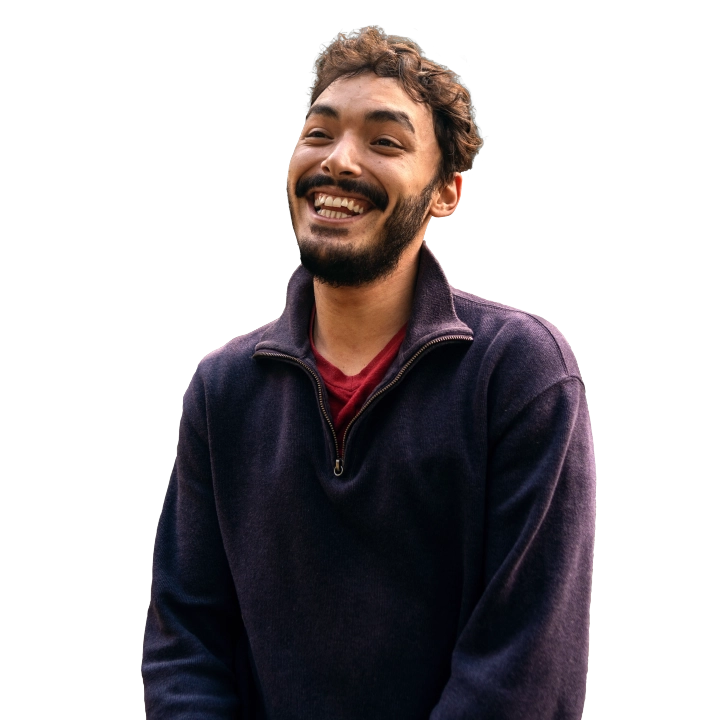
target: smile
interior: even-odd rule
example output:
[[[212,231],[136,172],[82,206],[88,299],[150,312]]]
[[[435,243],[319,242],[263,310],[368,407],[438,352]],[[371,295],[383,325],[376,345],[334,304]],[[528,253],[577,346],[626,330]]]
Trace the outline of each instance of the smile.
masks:
[[[365,199],[343,196],[335,196],[320,192],[315,194],[314,199],[308,198],[314,205],[315,212],[323,218],[334,219],[343,219],[355,217],[362,214],[367,210],[372,209],[371,203]]]

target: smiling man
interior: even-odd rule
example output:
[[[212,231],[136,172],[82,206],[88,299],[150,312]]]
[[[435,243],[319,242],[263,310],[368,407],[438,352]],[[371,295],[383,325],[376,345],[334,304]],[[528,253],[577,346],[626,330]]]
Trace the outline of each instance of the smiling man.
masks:
[[[431,106],[413,101],[395,77],[384,77],[352,68],[353,76],[341,76],[322,90],[318,85],[288,170],[288,203],[303,266],[313,275],[316,310],[312,334],[318,353],[350,378],[361,372],[409,319],[423,238],[431,216],[444,217],[455,212],[462,189],[462,176],[456,171],[448,179],[441,174],[442,153],[435,134]],[[467,132],[480,149],[480,137]],[[456,93],[457,84],[445,81]],[[464,159],[472,165],[472,155]]]
[[[211,353],[200,364],[184,399],[177,458],[158,528],[143,663],[148,718],[489,719],[580,719],[585,691],[594,516],[594,470],[591,435],[583,384],[573,354],[561,334],[543,319],[452,289],[423,240],[429,220],[453,214],[461,197],[462,178],[481,146],[468,93],[451,71],[426,59],[414,42],[367,28],[350,36],[340,35],[319,57],[310,108],[288,170],[288,201],[302,264],[289,281],[286,309],[278,320]]]

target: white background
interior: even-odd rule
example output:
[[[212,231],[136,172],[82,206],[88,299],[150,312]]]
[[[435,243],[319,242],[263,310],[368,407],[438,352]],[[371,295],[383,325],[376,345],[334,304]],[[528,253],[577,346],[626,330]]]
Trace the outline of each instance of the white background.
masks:
[[[286,168],[305,113],[315,56],[336,33],[371,24],[417,39],[429,57],[456,69],[471,91],[486,144],[465,180],[463,201],[453,218],[432,221],[427,238],[455,287],[542,315],[562,329],[577,355],[588,389],[598,465],[598,519],[586,720],[720,717],[716,692],[719,598],[716,521],[718,493],[716,317],[711,312],[717,275],[719,130],[717,33],[707,3],[610,2],[475,2],[396,5],[386,2],[296,4],[208,2],[25,2],[5,2],[0,11],[0,203],[2,323],[2,473],[0,523],[3,585],[0,714],[4,717],[142,718],[140,659],[155,530],[174,457],[182,396],[198,361],[213,348],[278,316],[284,304],[285,283],[299,260],[285,201]]]

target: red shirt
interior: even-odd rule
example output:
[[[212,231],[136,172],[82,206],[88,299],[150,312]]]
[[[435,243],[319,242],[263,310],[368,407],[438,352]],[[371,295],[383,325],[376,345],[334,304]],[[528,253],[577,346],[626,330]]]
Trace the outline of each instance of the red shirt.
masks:
[[[313,308],[310,325],[310,343],[320,373],[328,392],[331,413],[342,455],[344,451],[344,433],[349,423],[359,411],[362,406],[379,384],[398,352],[406,333],[406,324],[402,328],[361,372],[352,376],[348,376],[321,356],[313,343],[313,329],[315,313]]]

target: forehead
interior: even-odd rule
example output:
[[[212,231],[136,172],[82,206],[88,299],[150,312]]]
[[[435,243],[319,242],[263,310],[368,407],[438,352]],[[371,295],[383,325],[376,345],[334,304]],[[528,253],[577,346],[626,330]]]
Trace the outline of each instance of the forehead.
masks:
[[[368,117],[368,113],[378,110],[395,111],[409,119],[416,134],[423,136],[429,134],[434,136],[432,112],[428,105],[416,102],[406,93],[397,79],[379,77],[370,71],[354,77],[340,78],[332,83],[322,92],[313,105],[329,106],[337,111],[340,120],[360,120]],[[312,118],[312,108],[308,116]]]

